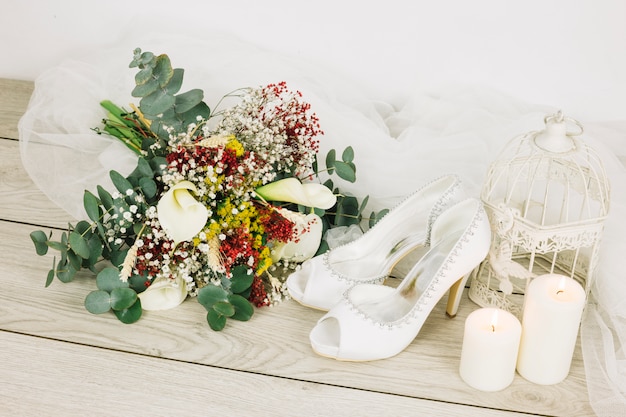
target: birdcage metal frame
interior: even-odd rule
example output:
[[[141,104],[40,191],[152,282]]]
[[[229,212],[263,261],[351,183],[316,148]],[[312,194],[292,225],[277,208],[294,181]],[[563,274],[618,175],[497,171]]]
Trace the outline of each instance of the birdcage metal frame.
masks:
[[[523,305],[512,294],[524,294],[527,286],[534,277],[547,273],[559,273],[577,280],[588,292],[592,283],[598,257],[599,246],[610,201],[610,187],[601,159],[594,149],[579,138],[584,129],[580,123],[559,113],[544,118],[546,129],[520,135],[509,142],[500,155],[490,166],[481,194],[492,228],[492,244],[488,257],[471,274],[469,298],[481,306],[496,306],[519,316]]]

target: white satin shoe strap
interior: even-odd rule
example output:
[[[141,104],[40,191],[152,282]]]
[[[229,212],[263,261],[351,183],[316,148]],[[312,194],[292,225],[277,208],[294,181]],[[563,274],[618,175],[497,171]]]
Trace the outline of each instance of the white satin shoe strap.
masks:
[[[315,308],[323,310],[328,310],[339,301],[344,292],[353,285],[351,281],[338,279],[327,267],[322,256],[318,256],[309,260],[303,264],[301,269],[295,272],[288,278],[287,283],[288,288],[292,297],[302,304]]]

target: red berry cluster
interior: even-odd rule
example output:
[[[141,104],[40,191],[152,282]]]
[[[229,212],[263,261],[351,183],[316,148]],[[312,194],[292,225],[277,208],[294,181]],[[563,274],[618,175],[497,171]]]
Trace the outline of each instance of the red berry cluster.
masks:
[[[253,282],[251,286],[251,292],[248,300],[252,303],[257,307],[261,307],[270,305],[269,297],[268,296],[263,281],[259,276],[255,276]]]
[[[226,271],[229,272],[233,266],[242,264],[247,265],[256,271],[260,254],[254,247],[254,242],[252,236],[243,229],[232,229],[226,239],[221,242],[219,250],[223,260]],[[253,259],[252,264],[248,263],[251,257]]]
[[[263,225],[268,240],[274,240],[284,242],[289,242],[294,238],[295,224],[281,215],[276,209],[270,206],[266,207],[264,206],[259,208],[260,216],[260,220]]]
[[[261,119],[269,125],[278,120],[284,127],[287,138],[286,143],[286,147],[291,150],[290,155],[294,163],[299,164],[300,160],[312,152],[317,153],[319,149],[319,141],[315,137],[323,134],[319,123],[319,119],[315,113],[310,113],[311,107],[309,103],[300,100],[302,96],[301,92],[297,91],[293,93],[288,89],[285,81],[274,84],[270,84],[265,87],[262,92],[263,97],[266,102],[272,103],[271,112],[261,112]]]

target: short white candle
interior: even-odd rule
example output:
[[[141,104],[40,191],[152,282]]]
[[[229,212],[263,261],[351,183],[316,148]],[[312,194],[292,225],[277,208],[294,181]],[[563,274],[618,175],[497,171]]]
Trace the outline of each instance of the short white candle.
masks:
[[[466,320],[460,364],[460,375],[467,384],[482,391],[499,391],[510,385],[515,375],[515,366],[518,353],[521,331],[521,325],[518,319],[510,313],[500,309],[492,308],[481,308],[471,313]]]
[[[586,297],[585,292],[581,285],[571,278],[556,274],[548,274],[533,279],[526,290],[522,323],[522,334],[517,365],[518,372],[526,379],[537,384],[547,385],[559,383],[566,378],[569,372]]]

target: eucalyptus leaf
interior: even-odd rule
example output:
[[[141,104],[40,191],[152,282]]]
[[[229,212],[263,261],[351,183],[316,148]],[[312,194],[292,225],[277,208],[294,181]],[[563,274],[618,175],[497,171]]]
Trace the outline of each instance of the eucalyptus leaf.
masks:
[[[164,157],[155,157],[150,161],[150,165],[153,170],[154,175],[162,175],[165,171],[168,164],[166,158]]]
[[[87,244],[89,248],[90,255],[88,259],[87,258],[89,267],[95,265],[102,255],[103,251],[103,246],[102,242],[98,237],[98,236],[94,234],[87,240]]]
[[[112,310],[118,319],[122,322],[126,324],[131,324],[137,321],[141,318],[142,312],[141,301],[138,297],[134,304],[129,308],[122,310]]]
[[[82,264],[83,258],[75,253],[73,250],[68,250],[67,253],[67,257],[70,263],[74,269],[79,270],[80,270]]]
[[[119,279],[120,272],[117,268],[107,267],[102,270],[96,277],[96,284],[98,289],[111,293],[115,288],[125,288],[129,286],[127,282],[124,282]]]
[[[236,294],[232,294],[228,296],[229,303],[233,306],[235,311],[231,318],[236,320],[243,321],[249,321],[255,311],[251,303],[245,298]]]
[[[158,79],[152,78],[147,82],[140,85],[136,85],[131,92],[131,96],[136,97],[144,97],[152,94],[160,88],[159,84]]]
[[[151,63],[155,58],[154,54],[151,52],[145,51],[147,52],[143,52],[140,56],[139,61],[142,65],[147,65]],[[140,52],[142,51],[140,50],[139,50]]]
[[[327,154],[325,159],[326,167],[328,170],[328,174],[333,174],[334,170],[334,166],[336,158],[336,153],[335,149],[331,149]]]
[[[169,137],[169,133],[167,132],[166,127],[169,127],[176,128],[176,125],[172,126],[167,125],[161,120],[153,120],[153,121],[150,127],[152,131],[153,132],[158,136],[161,138],[167,138]]]
[[[232,269],[231,287],[230,288],[233,293],[240,293],[248,289],[252,284],[254,279],[254,275],[252,273],[248,273],[248,268],[242,265],[239,265]]]
[[[182,124],[185,126],[191,123],[196,123],[199,116],[204,119],[208,119],[210,115],[210,109],[206,103],[201,102],[189,110],[183,113],[175,115],[178,119],[182,120]]]
[[[91,224],[86,221],[82,220],[77,223],[76,224],[73,229],[75,231],[84,237],[87,238],[92,235],[91,228]]]
[[[84,303],[85,307],[90,313],[95,314],[102,314],[108,312],[111,308],[111,298],[108,292],[100,290],[96,290],[89,293],[85,299]]]
[[[98,195],[102,204],[107,212],[112,207],[113,203],[113,199],[110,193],[105,189],[99,185],[98,184],[97,189]]]
[[[133,224],[133,232],[136,234],[134,235],[138,235],[144,227],[144,224],[140,222],[137,222]]]
[[[103,223],[97,222],[96,224],[98,233],[100,237],[102,242],[106,242],[107,238],[106,233],[102,224]]]
[[[218,302],[227,301],[228,292],[222,288],[215,285],[209,284],[200,289],[198,292],[197,298],[199,303],[204,306],[207,310],[211,310],[213,305]]]
[[[133,171],[130,176],[139,178],[144,177],[152,177],[153,173],[152,169],[148,161],[143,157],[139,157],[137,161],[137,166]]]
[[[88,259],[90,255],[89,247],[86,241],[83,236],[76,231],[72,231],[69,236],[70,249],[82,258],[84,259]]]
[[[149,279],[144,276],[134,274],[129,277],[128,282],[130,288],[134,289],[136,293],[140,293],[146,290],[146,282]]]
[[[139,48],[135,48],[133,51],[133,59],[129,64],[129,68],[133,68],[137,67],[141,64],[140,60],[141,54],[141,49]]]
[[[159,83],[160,87],[165,87],[170,81],[174,74],[169,57],[164,54],[162,54],[158,56],[157,55],[155,64],[153,68],[153,74],[157,79]]]
[[[225,316],[219,314],[214,310],[212,309],[207,312],[207,321],[212,330],[217,331],[221,331],[225,327],[227,319]]]
[[[358,201],[355,197],[351,196],[346,196],[339,200],[337,206],[335,220],[335,226],[348,226],[352,224],[359,224],[358,211]]]
[[[61,258],[63,259],[57,264],[56,270],[56,274],[59,280],[65,283],[71,282],[73,279],[77,271],[65,257],[65,259]]]
[[[220,301],[215,303],[212,307],[214,311],[218,313],[218,314],[226,317],[230,317],[234,315],[235,313],[235,309],[233,305],[229,302],[227,301]]]
[[[177,95],[175,99],[175,112],[181,114],[191,109],[197,105],[202,102],[204,95],[202,89],[193,89],[184,93]]]
[[[157,186],[155,182],[152,178],[144,177],[139,180],[139,185],[141,189],[141,192],[145,195],[147,199],[151,199],[155,197],[158,191]]]
[[[342,154],[342,161],[346,163],[348,163],[353,162],[354,158],[354,151],[352,147],[351,146],[347,146],[349,147],[345,148]]]
[[[110,258],[111,263],[117,267],[122,267],[120,266],[124,264],[125,259],[128,252],[128,248],[123,250],[119,250],[111,251]]]
[[[45,286],[46,288],[49,286],[50,286],[54,279],[56,267],[56,257],[57,256],[53,257],[53,264],[52,269],[50,269],[47,275]]]
[[[111,170],[109,174],[112,181],[115,187],[121,194],[126,195],[127,190],[132,190],[132,184],[128,180],[115,170]]]
[[[46,244],[49,247],[55,250],[62,252],[67,250],[67,244],[63,244],[62,242],[54,241],[47,241]]]
[[[182,85],[184,70],[179,68],[173,70],[172,77],[165,87],[165,90],[170,94],[177,94],[180,89]]]
[[[54,279],[55,273],[54,266],[53,264],[53,268],[50,270],[48,272],[45,285],[46,288],[50,286]]]
[[[86,213],[90,219],[94,221],[98,221],[101,216],[100,205],[98,199],[89,191],[85,189],[83,201]]]
[[[336,170],[337,175],[341,178],[347,181],[352,183],[356,181],[356,174],[354,168],[348,163],[341,161],[335,161],[334,166]]]
[[[361,204],[358,213],[361,214],[362,214],[368,203],[369,199],[369,195],[366,195],[361,202]]]
[[[170,108],[175,104],[175,97],[162,90],[157,90],[149,95],[142,98],[140,102],[140,106],[142,111],[149,115],[158,115],[164,112]]]
[[[369,219],[369,226],[370,228],[374,227],[376,223],[386,215],[389,211],[389,209],[384,209],[378,212],[379,213],[372,212]]]
[[[34,244],[36,252],[38,255],[42,256],[46,254],[49,246],[47,244],[48,239],[45,233],[41,230],[37,230],[30,233],[30,237]]]
[[[135,81],[136,85],[142,85],[149,81],[152,77],[153,72],[152,68],[148,66],[149,67],[145,67],[136,73],[135,77]]]
[[[137,293],[133,289],[129,288],[115,288],[110,292],[111,298],[111,308],[115,310],[123,310],[129,308],[134,304],[137,299]]]
[[[143,52],[142,54],[141,48],[135,48],[133,52],[133,59],[129,65],[130,68],[137,67],[137,66],[142,67],[146,65],[151,63],[154,58],[154,54],[151,52]]]

